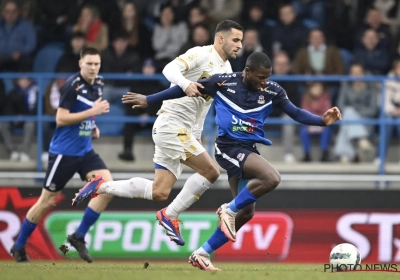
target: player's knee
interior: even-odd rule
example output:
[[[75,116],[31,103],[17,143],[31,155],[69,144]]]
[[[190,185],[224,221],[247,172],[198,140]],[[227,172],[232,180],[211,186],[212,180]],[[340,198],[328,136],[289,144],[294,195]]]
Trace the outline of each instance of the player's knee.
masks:
[[[199,174],[206,178],[210,183],[214,183],[219,177],[220,176],[220,172],[218,168],[214,165],[212,166],[210,166],[201,172]]]
[[[264,187],[265,187],[267,192],[274,190],[280,183],[281,179],[281,176],[279,172],[275,171],[274,171],[272,172],[271,172],[267,175],[265,180],[263,180],[264,182]]]
[[[164,201],[168,199],[171,190],[169,189],[171,188],[164,188],[160,185],[153,183],[153,186],[152,197],[154,201]]]

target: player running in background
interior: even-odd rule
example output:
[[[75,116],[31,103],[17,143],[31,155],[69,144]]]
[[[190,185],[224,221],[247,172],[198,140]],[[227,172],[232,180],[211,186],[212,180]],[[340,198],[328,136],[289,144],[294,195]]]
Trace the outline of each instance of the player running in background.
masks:
[[[154,124],[152,137],[155,143],[155,152],[154,156],[155,168],[155,176],[154,181],[137,177],[125,180],[103,183],[103,179],[99,176],[86,185],[74,199],[74,205],[96,193],[105,193],[123,197],[162,201],[167,199],[173,186],[180,175],[184,164],[196,171],[185,183],[182,190],[169,206],[157,212],[157,218],[162,226],[166,229],[167,234],[177,245],[184,245],[185,243],[180,233],[178,215],[195,203],[199,198],[219,177],[219,168],[201,144],[201,135],[205,118],[212,102],[212,98],[190,97],[185,96],[174,100],[165,101],[158,113],[158,117]],[[242,48],[243,28],[237,22],[226,20],[219,23],[215,32],[214,44],[202,47],[194,47],[168,64],[162,72],[172,84],[171,86],[177,85],[190,96],[200,95],[198,88],[203,86],[195,81],[211,77],[214,73],[231,73],[232,69],[228,60],[236,58],[237,52]]]
[[[100,174],[106,181],[111,181],[112,177],[104,162],[92,148],[92,139],[100,138],[100,132],[95,123],[96,116],[109,112],[109,103],[105,100],[101,100],[103,84],[102,78],[98,76],[101,62],[99,51],[93,48],[87,48],[81,51],[80,72],[68,78],[62,87],[59,107],[57,111],[56,120],[57,126],[50,145],[48,167],[41,196],[35,204],[30,208],[22,225],[20,233],[15,243],[11,249],[11,253],[17,262],[29,262],[25,248],[28,239],[45,213],[53,207],[57,198],[62,190],[75,173],[79,174],[82,180],[87,180],[94,174]],[[68,236],[67,240],[78,252],[81,257],[88,262],[93,262],[85,245],[84,238],[89,229],[96,221],[111,199],[112,195],[102,195],[95,199],[90,201],[86,209],[81,223],[74,234]]]
[[[220,166],[227,171],[229,182],[234,198],[230,203],[223,204],[218,210],[220,225],[215,232],[205,244],[190,255],[189,262],[193,265],[204,270],[217,270],[210,261],[210,254],[222,246],[230,240],[235,242],[236,232],[254,216],[255,204],[260,197],[276,188],[280,182],[280,174],[268,161],[261,157],[256,147],[257,143],[272,145],[271,141],[264,138],[264,121],[272,111],[275,106],[280,108],[294,120],[305,125],[320,126],[330,125],[341,119],[341,114],[338,108],[334,107],[329,110],[321,117],[297,107],[289,100],[285,91],[278,83],[268,80],[272,71],[271,62],[266,54],[259,52],[255,52],[248,57],[244,71],[230,74],[217,74],[208,79],[200,81],[204,88],[199,90],[205,98],[215,97],[216,121],[218,128],[218,135],[215,146],[216,153],[215,157]],[[125,103],[133,103],[138,108],[147,108],[147,103],[158,102],[172,98],[176,98],[184,94],[179,87],[174,87],[160,93],[148,96],[129,94],[125,99]],[[249,180],[246,185],[239,185],[240,179]]]

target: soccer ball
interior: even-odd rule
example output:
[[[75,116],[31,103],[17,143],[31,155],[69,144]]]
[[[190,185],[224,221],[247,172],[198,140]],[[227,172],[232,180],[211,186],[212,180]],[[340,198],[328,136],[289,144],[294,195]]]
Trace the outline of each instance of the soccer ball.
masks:
[[[358,250],[354,245],[347,243],[343,243],[334,247],[330,253],[330,264],[335,268],[333,269],[342,270],[355,270],[361,263],[361,259],[360,254]]]

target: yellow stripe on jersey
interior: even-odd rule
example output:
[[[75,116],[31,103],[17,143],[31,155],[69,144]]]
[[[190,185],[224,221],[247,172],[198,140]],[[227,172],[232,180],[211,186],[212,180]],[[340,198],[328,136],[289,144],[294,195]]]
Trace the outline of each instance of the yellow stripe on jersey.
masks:
[[[189,67],[189,66],[186,61],[179,57],[177,57],[176,60],[181,61],[183,64],[184,62],[185,67],[186,67],[185,71],[188,71]]]

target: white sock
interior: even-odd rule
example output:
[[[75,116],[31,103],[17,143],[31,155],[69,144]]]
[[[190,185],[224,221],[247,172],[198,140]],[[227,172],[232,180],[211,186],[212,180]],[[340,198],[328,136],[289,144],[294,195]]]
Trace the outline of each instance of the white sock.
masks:
[[[152,189],[153,181],[142,178],[136,177],[128,180],[112,181],[102,183],[97,192],[100,194],[104,193],[113,195],[118,197],[135,198],[142,198],[148,200],[152,200]]]
[[[181,191],[169,206],[167,207],[166,212],[167,216],[172,219],[177,219],[178,215],[187,209],[198,200],[203,193],[212,185],[206,178],[197,173],[195,173],[186,181]]]
[[[198,254],[205,256],[209,256],[208,252],[203,249],[205,248],[201,247],[196,250]]]

